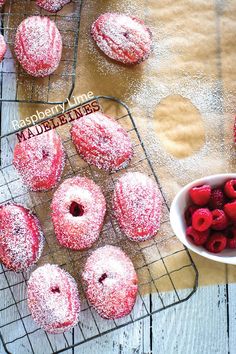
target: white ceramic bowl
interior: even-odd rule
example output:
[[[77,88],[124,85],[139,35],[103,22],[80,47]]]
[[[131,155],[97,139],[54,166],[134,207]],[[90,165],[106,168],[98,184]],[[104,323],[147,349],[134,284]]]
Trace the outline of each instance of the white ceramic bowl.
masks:
[[[226,249],[220,253],[216,254],[208,252],[206,249],[201,246],[196,246],[187,239],[186,234],[186,225],[184,215],[186,208],[190,203],[188,192],[193,186],[199,186],[204,184],[208,184],[214,187],[220,186],[225,182],[230,179],[236,179],[236,173],[231,173],[229,174],[219,174],[205,177],[194,181],[183,187],[180,191],[175,197],[172,203],[170,211],[170,222],[173,230],[178,239],[187,247],[200,255],[212,260],[224,263],[231,264],[236,264],[236,249]]]

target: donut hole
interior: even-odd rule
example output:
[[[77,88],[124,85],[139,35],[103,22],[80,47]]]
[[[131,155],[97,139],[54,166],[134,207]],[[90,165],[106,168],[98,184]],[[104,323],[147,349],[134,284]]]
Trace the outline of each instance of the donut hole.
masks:
[[[78,203],[73,201],[70,206],[70,213],[72,216],[77,217],[82,216],[84,213],[84,209],[82,205],[78,204]]]
[[[60,293],[60,289],[59,286],[52,286],[54,287],[50,287],[52,288],[50,289],[52,293]]]
[[[104,272],[98,280],[100,283],[104,283],[102,282],[109,276],[105,273]]]

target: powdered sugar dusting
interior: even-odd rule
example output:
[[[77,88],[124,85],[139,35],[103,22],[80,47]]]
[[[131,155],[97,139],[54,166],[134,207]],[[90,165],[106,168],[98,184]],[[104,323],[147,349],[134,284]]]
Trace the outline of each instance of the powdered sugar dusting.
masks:
[[[96,112],[81,118],[73,124],[71,131],[72,139],[79,153],[87,162],[96,166],[99,168],[107,170],[118,170],[127,166],[133,155],[132,143],[127,133],[116,121],[100,112]]]
[[[40,267],[33,272],[30,277],[27,290],[28,296],[28,305],[31,312],[32,316],[36,323],[46,331],[50,333],[61,333],[70,329],[77,324],[80,307],[80,302],[76,282],[68,273],[56,265],[47,264]]]
[[[62,48],[62,41],[60,33],[57,28],[55,23],[46,17],[32,16],[24,20],[18,27],[15,39],[15,53],[18,60],[26,72],[35,77],[43,77],[48,76],[55,71],[59,64],[61,58]]]
[[[151,33],[141,20],[123,14],[113,13],[107,13],[99,16],[99,18],[92,24],[91,33],[94,40],[101,50],[108,56],[113,59],[121,62],[125,64],[136,64],[144,60],[149,56],[151,49]]]
[[[117,247],[111,246],[105,246],[98,249],[91,254],[87,260],[82,276],[85,285],[87,298],[88,298],[92,305],[103,318],[112,319],[119,318],[129,314],[134,306],[137,294],[137,276],[132,263],[123,251]]]
[[[51,206],[52,212],[52,219],[56,235],[59,242],[66,247],[77,250],[88,248],[97,240],[102,227],[106,209],[106,201],[99,187],[90,179],[78,176],[68,179],[62,183],[56,192],[55,192]]]
[[[65,162],[65,155],[63,146],[60,136],[53,130],[43,132],[43,128],[39,126],[35,126],[23,132],[26,139],[16,144],[14,151],[14,158],[13,163],[16,169],[17,169],[26,185],[33,191],[46,190],[53,188],[61,177]]]
[[[0,206],[0,221],[1,225],[0,236],[0,261],[8,268],[17,271],[21,271],[26,270],[35,263],[37,262],[41,255],[44,243],[44,238],[37,217],[32,214],[29,210],[22,206],[12,203],[11,203]]]
[[[113,208],[117,219],[120,226],[126,235],[131,239],[135,241],[144,241],[154,236],[160,228],[162,203],[161,202],[160,193],[158,188],[151,178],[139,172],[128,172],[119,179],[115,187],[113,198]]]
[[[47,11],[52,12],[54,13],[59,11],[67,4],[71,2],[71,0],[36,0],[36,4],[40,7]]]

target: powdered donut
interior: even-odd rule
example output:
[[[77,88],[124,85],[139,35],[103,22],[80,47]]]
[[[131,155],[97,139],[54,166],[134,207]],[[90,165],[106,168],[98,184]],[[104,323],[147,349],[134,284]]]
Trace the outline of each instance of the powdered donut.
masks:
[[[128,315],[131,311],[135,303],[138,289],[137,283],[138,281],[135,270],[131,261],[122,250],[117,247],[107,245],[98,249],[91,254],[86,263],[82,276],[86,290],[86,295],[91,304],[99,314],[102,317],[108,319],[116,319]]]
[[[0,33],[0,62],[2,61],[5,55],[7,48],[7,46],[4,38]]]
[[[137,172],[128,172],[121,177],[116,184],[113,196],[113,209],[119,225],[125,234],[133,241],[143,241],[150,238],[156,234],[160,227],[162,203],[161,202],[161,198],[159,190],[155,182],[149,177],[144,174]]]
[[[125,64],[137,64],[148,58],[151,51],[152,43],[152,34],[148,27],[146,27],[143,21],[135,17],[117,13],[106,13],[99,16],[97,20],[92,25],[91,30],[91,34],[98,47],[110,58]]]
[[[65,155],[63,145],[60,137],[54,130],[43,132],[42,128],[38,125],[31,128],[31,130],[35,135],[29,139],[19,142],[15,146],[14,153],[13,164],[22,177],[23,180],[30,190],[37,191],[48,190],[54,187],[61,177],[65,161]],[[42,132],[40,135],[37,135],[37,131]]]
[[[71,2],[71,0],[36,0],[36,4],[40,7],[47,11],[54,13],[59,11],[67,4]]]
[[[29,74],[36,77],[44,77],[53,73],[57,68],[61,59],[62,47],[62,41],[60,33],[56,26],[56,24],[47,17],[33,16],[25,19],[19,26],[16,33],[15,42],[15,53],[18,60],[25,71]]]
[[[43,235],[37,218],[29,210],[22,206],[14,203],[10,203],[0,206],[0,261],[9,269],[16,271],[22,271],[26,270],[31,266],[38,261],[42,252],[44,241]]]
[[[127,133],[116,121],[100,112],[97,112],[84,116],[75,122],[72,127],[71,132],[72,139],[80,155],[90,164],[92,164],[99,168],[107,170],[118,170],[127,166],[133,155],[132,143]]]
[[[54,195],[51,206],[52,214],[52,219],[54,226],[56,236],[60,244],[66,247],[76,250],[80,250],[91,247],[93,243],[97,240],[102,227],[106,209],[106,204],[105,199],[101,191],[100,187],[95,184],[91,179],[78,176],[66,180],[62,183]]]
[[[28,282],[27,292],[28,298],[28,305],[34,320],[40,327],[49,333],[59,334],[69,330],[77,324],[80,308],[80,301],[76,282],[71,275],[56,265],[45,264],[37,269],[32,273]]]

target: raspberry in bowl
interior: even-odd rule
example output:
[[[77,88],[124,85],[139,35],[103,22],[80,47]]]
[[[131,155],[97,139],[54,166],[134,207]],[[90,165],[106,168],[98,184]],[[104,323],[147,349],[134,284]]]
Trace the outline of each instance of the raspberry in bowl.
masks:
[[[231,264],[236,264],[236,173],[230,173],[228,174],[219,174],[205,177],[194,181],[183,187],[173,200],[170,211],[170,220],[172,228],[175,234],[183,244],[191,250],[205,257],[219,262]]]

